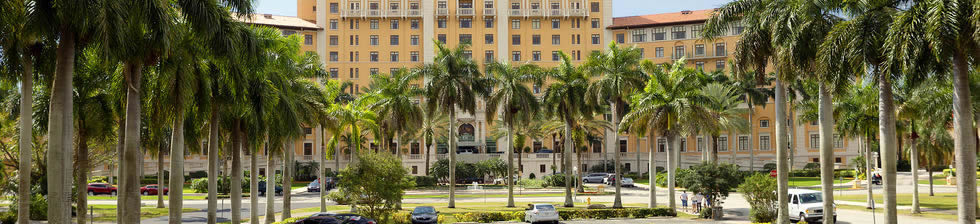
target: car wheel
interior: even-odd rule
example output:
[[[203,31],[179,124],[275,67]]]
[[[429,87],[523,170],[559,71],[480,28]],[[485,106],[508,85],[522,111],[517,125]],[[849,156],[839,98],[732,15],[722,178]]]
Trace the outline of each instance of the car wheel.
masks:
[[[146,191],[144,191],[140,193],[144,196],[147,196],[148,194],[148,192]]]
[[[799,219],[798,223],[808,223],[808,222],[805,217],[805,214],[801,212],[799,215]]]
[[[109,194],[112,196],[117,196],[117,191],[113,191]]]
[[[93,191],[88,191],[88,196],[94,196],[95,195]]]

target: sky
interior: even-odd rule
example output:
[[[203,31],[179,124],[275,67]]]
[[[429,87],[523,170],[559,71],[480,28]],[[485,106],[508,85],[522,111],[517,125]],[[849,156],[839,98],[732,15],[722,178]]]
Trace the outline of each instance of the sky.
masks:
[[[674,12],[685,10],[696,10],[714,8],[718,7],[731,0],[613,0],[613,11],[614,17],[631,16],[638,15]],[[296,0],[254,0],[258,5],[256,12],[263,14],[270,14],[286,16],[296,16]]]

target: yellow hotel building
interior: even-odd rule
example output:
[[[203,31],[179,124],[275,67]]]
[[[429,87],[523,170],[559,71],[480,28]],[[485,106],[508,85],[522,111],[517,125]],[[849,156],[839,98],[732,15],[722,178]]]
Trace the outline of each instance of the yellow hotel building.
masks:
[[[689,65],[708,72],[727,69],[742,27],[733,26],[725,36],[707,42],[697,35],[713,9],[612,18],[612,0],[297,0],[297,17],[269,15],[253,15],[243,21],[256,25],[277,27],[286,35],[296,34],[303,37],[303,50],[319,53],[330,79],[353,82],[351,93],[359,93],[370,84],[370,74],[387,73],[398,68],[412,68],[434,60],[434,39],[452,46],[470,42],[469,53],[475,61],[498,60],[513,64],[530,63],[550,68],[558,63],[558,51],[567,52],[575,62],[580,63],[593,51],[603,51],[607,44],[613,41],[642,48],[644,58],[657,63],[667,63],[685,57]],[[752,119],[752,133],[725,133],[719,137],[719,159],[746,167],[753,164],[758,170],[767,163],[775,163],[775,147],[774,106],[771,100],[766,107],[755,107]],[[615,148],[627,170],[643,173],[648,171],[649,163],[647,155],[652,149],[656,155],[656,166],[666,167],[665,139],[658,137],[620,135],[620,139],[608,139],[590,144],[589,151],[572,163],[583,163],[587,173],[592,165],[612,161],[615,155],[603,148]],[[475,114],[458,115],[459,134],[458,153],[461,161],[471,162],[503,157],[504,142],[489,136],[492,128],[485,119],[485,109],[480,105]],[[534,174],[538,177],[552,173],[552,164],[559,166],[561,154],[549,153],[561,144],[553,137],[527,140],[532,152],[523,154],[522,177]],[[818,160],[818,130],[816,124],[797,122],[793,114],[790,141],[795,168]],[[306,136],[293,144],[295,157],[300,162],[314,161],[326,142],[318,127],[308,127]],[[699,163],[710,142],[707,136],[688,136],[677,141],[682,152],[681,168]],[[414,175],[425,175],[425,152],[416,140],[405,140],[401,156],[404,166]],[[840,168],[848,167],[849,160],[860,153],[857,139],[835,139],[835,161]],[[188,172],[206,169],[206,156],[188,155],[186,163]],[[430,162],[446,157],[447,147],[441,144],[431,149]],[[326,160],[326,166],[330,171],[347,165],[349,156],[341,154],[340,161]],[[155,172],[157,160],[146,157],[147,172]],[[265,155],[259,157],[259,173],[265,173]],[[535,94],[543,94],[545,89],[533,85]]]

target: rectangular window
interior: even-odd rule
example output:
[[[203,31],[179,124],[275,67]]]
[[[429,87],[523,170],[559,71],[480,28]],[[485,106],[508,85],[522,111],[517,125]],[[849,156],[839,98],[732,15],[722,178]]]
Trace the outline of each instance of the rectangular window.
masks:
[[[697,137],[697,151],[699,152],[703,151],[705,146],[704,142],[704,138],[702,137]]]
[[[769,126],[769,120],[767,119],[763,119],[765,120],[760,120],[760,128],[768,128]]]
[[[598,29],[600,26],[600,20],[598,18],[595,18],[591,19],[591,27],[594,29]]]
[[[410,38],[410,42],[412,46],[418,46],[419,44],[419,38],[421,38],[417,35],[412,35]]]
[[[339,3],[330,3],[329,7],[330,9],[330,13],[335,14],[339,13]]]
[[[415,51],[411,52],[410,53],[410,58],[411,62],[418,62],[419,60],[419,52]]]
[[[446,44],[447,42],[447,38],[446,34],[441,34],[437,35],[438,42],[439,40],[442,44]]]
[[[703,26],[704,25],[693,25],[691,31],[691,35],[692,39],[696,39],[701,37],[700,33],[702,32]]]
[[[685,138],[681,138],[680,141],[680,151],[682,152],[686,152],[687,150],[687,139]]]
[[[313,154],[313,144],[311,143],[304,143],[304,154],[302,155],[308,156]]]
[[[532,25],[531,28],[534,29],[540,29],[540,20],[538,19],[532,19],[531,24]]]
[[[664,56],[664,48],[662,47],[659,47],[655,48],[655,57],[658,58],[663,58]]]
[[[493,34],[485,34],[485,44],[493,44],[494,42],[494,38]]]
[[[555,45],[560,45],[560,35],[552,35],[552,44]]]
[[[521,61],[521,52],[519,51],[516,51],[512,52],[512,61]]]
[[[621,34],[616,34],[616,42],[620,44],[626,43],[625,42],[625,34],[619,33]]]
[[[472,42],[472,35],[470,34],[460,34],[459,36],[459,40],[461,44],[471,44]]]
[[[738,139],[738,151],[744,151],[748,150],[749,146],[749,136],[739,136]]]
[[[330,19],[329,26],[331,30],[337,30],[338,28],[338,20],[334,19],[332,19],[331,21]]]
[[[657,146],[658,152],[666,152],[666,139],[661,138],[657,140]]]
[[[491,18],[486,18],[485,20],[484,18],[485,28],[493,28],[494,26],[494,20]]]
[[[560,56],[558,51],[552,51],[552,61],[558,61],[560,60]]]
[[[834,134],[834,148],[839,149],[844,148],[844,143],[843,139],[840,135],[836,134]]]
[[[470,18],[462,18],[459,20],[460,24],[460,28],[471,28],[472,26],[472,19]]]
[[[705,54],[705,48],[703,44],[696,44],[694,47],[694,52],[695,56],[704,56]]]
[[[373,62],[378,62],[379,60],[379,53],[375,51],[374,52],[370,52],[370,61]]]
[[[591,12],[600,12],[600,7],[599,2],[591,2],[590,6],[591,10]]]
[[[391,52],[390,55],[391,62],[398,62],[399,60],[399,53],[397,52]]]
[[[560,29],[560,20],[558,19],[552,19],[552,29]]]
[[[514,45],[520,45],[521,43],[521,39],[520,35],[512,35],[512,39],[511,44]]]
[[[767,135],[763,135],[759,137],[759,149],[763,151],[766,151],[771,150],[770,144],[771,146],[770,138],[771,137]]]
[[[819,148],[819,144],[820,138],[819,134],[810,134],[810,148]]]
[[[727,152],[728,150],[728,138],[725,136],[721,136],[717,139],[718,143],[718,151],[723,152]]]
[[[635,30],[631,31],[632,35],[632,42],[637,43],[641,42],[645,42],[646,34],[645,30],[639,29],[641,30]]]
[[[541,92],[541,86],[536,84],[535,83],[532,87],[532,90],[534,94],[540,94]]]
[[[379,74],[379,69],[377,68],[369,68],[371,69],[369,71],[370,75],[375,75]]]
[[[370,29],[375,30],[376,30],[380,28],[379,21],[380,20],[370,20]]]
[[[486,50],[488,51],[485,51],[485,60],[490,61],[494,61],[494,51],[490,50]]]
[[[329,39],[329,43],[331,46],[335,46],[339,45],[339,36],[335,35],[331,35]]]
[[[392,30],[396,30],[399,29],[399,24],[400,26],[399,20],[390,20],[390,27]]]
[[[661,27],[656,27],[658,28],[653,28],[653,40],[658,41],[667,39],[666,38],[666,33],[665,28]]]
[[[672,38],[673,40],[677,40],[686,39],[686,28],[683,26],[676,26],[672,27]]]
[[[515,19],[511,21],[511,29],[520,29],[520,20]]]
[[[699,61],[694,63],[696,64],[695,68],[698,70],[699,70],[703,71],[704,69],[704,63],[703,61]]]
[[[539,172],[544,173],[546,172],[546,165],[542,164],[540,165],[539,166]]]
[[[539,35],[532,35],[532,45],[540,45],[541,43],[541,36]]]
[[[723,60],[718,60],[720,61],[716,61],[716,70],[724,70],[725,68],[725,61]]]
[[[335,62],[339,61],[339,53],[335,51],[329,53],[329,57],[330,61]]]
[[[841,164],[842,162],[842,157],[835,157],[835,164]]]
[[[444,18],[440,18],[437,23],[437,27],[440,28],[446,28],[447,26],[447,20]]]
[[[397,35],[391,35],[390,38],[390,45],[395,46],[399,45],[399,36]]]
[[[684,46],[675,46],[674,48],[673,59],[679,59],[685,57],[686,50]]]
[[[352,29],[359,29],[359,20],[351,20],[349,24],[351,30]]]
[[[329,73],[330,71],[330,77],[335,79],[339,77],[339,70],[336,68],[330,68]]]
[[[370,38],[370,45],[374,46],[378,46],[379,44],[379,36],[377,35],[371,35]]]
[[[727,55],[726,44],[724,43],[716,43],[715,46],[715,56],[722,57]]]
[[[418,166],[412,166],[412,174],[414,175],[418,174]]]
[[[592,34],[591,39],[592,44],[595,45],[599,45],[601,41],[600,39],[600,35],[598,34]]]
[[[541,52],[539,51],[533,51],[532,54],[532,60],[535,61],[541,61]]]
[[[410,21],[410,28],[414,30],[420,29],[419,28],[420,25],[419,20],[415,19]]]
[[[313,35],[307,34],[305,35],[304,36],[304,44],[307,45],[312,45],[313,43]]]

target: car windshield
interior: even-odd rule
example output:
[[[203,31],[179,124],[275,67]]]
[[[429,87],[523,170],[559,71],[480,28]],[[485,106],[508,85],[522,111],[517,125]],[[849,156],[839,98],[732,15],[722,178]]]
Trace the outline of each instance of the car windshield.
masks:
[[[630,178],[623,178],[624,181],[634,181]]]
[[[413,212],[415,214],[434,214],[435,212],[434,208],[432,207],[416,207]]]
[[[799,195],[801,203],[807,204],[810,203],[821,203],[822,201],[822,194],[820,193],[809,193],[805,194],[801,194]]]
[[[535,205],[535,206],[537,210],[546,211],[552,211],[556,209],[551,205]]]

